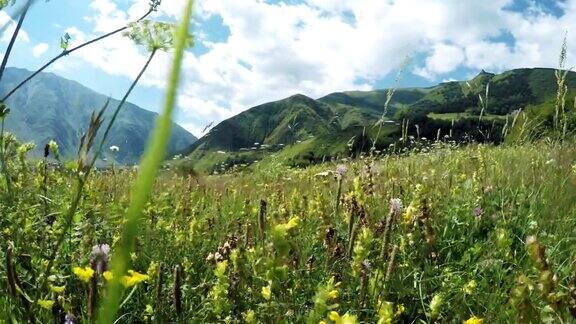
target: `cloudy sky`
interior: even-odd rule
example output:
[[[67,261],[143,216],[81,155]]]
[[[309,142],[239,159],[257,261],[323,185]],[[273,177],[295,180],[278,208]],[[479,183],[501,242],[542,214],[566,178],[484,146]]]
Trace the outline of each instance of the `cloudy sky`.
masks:
[[[556,67],[564,31],[568,32],[569,66],[576,64],[576,0],[246,0],[197,0],[195,18],[192,27],[197,43],[185,55],[184,74],[176,121],[197,136],[201,136],[204,125],[222,120],[258,104],[300,93],[316,98],[336,91],[384,88],[394,85],[397,72],[407,56],[411,58],[410,64],[406,66],[400,86],[425,86],[448,80],[463,80],[476,74],[482,69],[493,72],[520,67]],[[148,0],[52,0],[48,2],[40,1],[32,8],[8,65],[34,70],[59,52],[60,37],[67,32],[72,36],[72,44],[87,40],[123,25],[146,12]],[[50,72],[75,80],[103,94],[120,98],[147,59],[146,51],[120,35],[81,50],[63,59],[51,68]],[[129,101],[156,112],[162,101],[170,53],[162,53],[156,57]],[[181,11],[183,0],[164,0],[154,19],[174,22]],[[13,8],[0,13],[0,24],[10,23]],[[10,27],[0,39],[1,46],[5,47],[10,36]]]

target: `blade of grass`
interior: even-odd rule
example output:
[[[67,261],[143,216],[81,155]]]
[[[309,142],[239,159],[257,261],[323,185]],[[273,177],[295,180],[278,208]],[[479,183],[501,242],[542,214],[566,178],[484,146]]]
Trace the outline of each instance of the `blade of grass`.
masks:
[[[187,0],[184,15],[178,30],[174,57],[169,78],[165,102],[162,114],[157,121],[150,142],[147,147],[140,166],[140,172],[132,193],[132,199],[125,218],[121,239],[112,258],[111,267],[115,278],[108,284],[108,291],[99,312],[99,323],[112,323],[116,315],[123,290],[119,279],[126,273],[134,240],[139,231],[143,210],[152,190],[158,171],[165,156],[171,125],[171,116],[174,108],[181,67],[192,10],[193,0]]]

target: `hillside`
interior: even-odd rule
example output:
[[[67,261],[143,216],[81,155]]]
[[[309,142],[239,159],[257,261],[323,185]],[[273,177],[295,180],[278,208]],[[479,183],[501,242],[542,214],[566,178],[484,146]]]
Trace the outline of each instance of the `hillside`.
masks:
[[[50,73],[41,73],[17,92],[8,100],[7,104],[11,111],[6,121],[6,129],[16,135],[18,139],[25,142],[30,141],[37,145],[36,154],[38,155],[44,144],[51,140],[55,140],[58,144],[62,155],[66,158],[74,158],[77,151],[81,135],[87,128],[92,111],[100,109],[108,98],[91,90],[76,82],[68,80]],[[130,164],[137,163],[143,151],[157,114],[141,108],[131,103],[126,103],[119,115],[109,137],[106,147],[114,145],[121,149],[112,157],[109,152],[105,152],[105,157],[109,160],[114,159],[117,163]],[[190,146],[197,139],[178,125],[174,123],[169,145],[169,151],[173,153]],[[5,93],[31,73],[22,69],[8,68],[0,85],[0,93]],[[119,101],[112,99],[105,116],[109,118]]]
[[[322,161],[335,156],[345,156],[369,149],[379,127],[373,127],[382,114],[388,89],[369,91],[356,91],[333,93],[316,100],[302,95],[297,95],[278,101],[257,106],[222,122],[186,150],[187,157],[181,162],[200,171],[210,172],[222,167],[226,168],[239,164],[248,164],[266,157],[274,152],[283,151],[281,155],[287,159],[289,164],[298,165]],[[555,69],[514,69],[497,75],[483,71],[471,80],[448,82],[427,88],[408,88],[396,90],[389,107],[383,129],[377,142],[376,149],[383,150],[401,137],[401,122],[409,121],[409,133],[431,138],[451,132],[455,139],[472,137],[480,141],[501,142],[501,130],[507,116],[517,109],[541,105],[554,98],[556,91]],[[485,97],[488,83],[488,98],[482,121],[478,121],[481,110],[480,96]],[[576,88],[576,73],[570,72],[566,81],[569,88]]]

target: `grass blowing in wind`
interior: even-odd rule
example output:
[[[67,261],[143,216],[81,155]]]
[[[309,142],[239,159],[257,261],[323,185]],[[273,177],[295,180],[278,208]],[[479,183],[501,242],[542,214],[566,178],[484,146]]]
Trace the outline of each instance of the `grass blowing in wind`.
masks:
[[[99,323],[112,323],[118,310],[123,288],[120,281],[121,276],[126,273],[134,241],[139,231],[143,210],[152,190],[159,169],[166,153],[166,148],[170,133],[172,113],[174,109],[181,70],[181,66],[185,48],[187,43],[189,23],[192,14],[193,0],[188,0],[185,7],[184,14],[176,35],[175,51],[169,78],[164,107],[162,113],[158,119],[149,144],[146,150],[140,166],[140,172],[132,193],[131,202],[127,212],[120,242],[112,258],[111,266],[114,277],[109,284],[107,294],[100,309],[99,318]]]

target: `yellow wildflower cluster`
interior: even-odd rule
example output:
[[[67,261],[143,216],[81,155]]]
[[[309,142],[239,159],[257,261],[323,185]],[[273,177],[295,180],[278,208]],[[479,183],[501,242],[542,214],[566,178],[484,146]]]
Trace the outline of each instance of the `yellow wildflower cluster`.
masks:
[[[93,276],[94,274],[94,270],[90,267],[88,266],[83,268],[81,267],[73,267],[72,271],[81,281],[85,282],[89,282]]]
[[[481,318],[474,316],[471,317],[471,318],[465,321],[464,320],[464,324],[482,324],[484,320]]]
[[[50,300],[38,300],[37,303],[39,306],[45,309],[50,310],[52,309],[55,302],[56,301]]]
[[[150,277],[150,276],[146,274],[142,274],[133,270],[128,270],[128,275],[124,275],[120,280],[121,284],[126,288],[132,287],[142,282],[147,281]],[[109,271],[105,271],[102,276],[108,281],[112,280],[114,277],[113,273]]]
[[[329,314],[328,319],[329,317],[330,321],[336,324],[355,324],[359,323],[356,316],[347,313],[342,316],[340,316],[338,312],[332,310]],[[321,320],[320,324],[326,324],[326,322]]]
[[[269,286],[262,287],[261,292],[262,295],[264,299],[269,300],[271,299],[271,284],[267,285]]]
[[[135,285],[145,281],[149,279],[149,276],[132,270],[128,270],[128,275],[123,276],[121,280],[122,285],[127,288]]]

